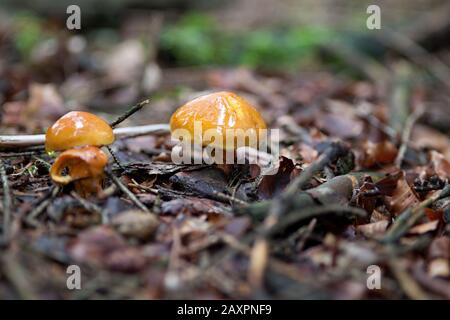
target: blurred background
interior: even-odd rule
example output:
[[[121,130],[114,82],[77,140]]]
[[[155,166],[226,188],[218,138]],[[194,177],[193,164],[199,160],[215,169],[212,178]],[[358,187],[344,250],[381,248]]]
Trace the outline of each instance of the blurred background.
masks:
[[[318,91],[323,90],[328,82],[337,79],[368,80],[381,85],[376,89],[382,91],[396,61],[406,59],[423,72],[425,82],[448,84],[450,18],[450,5],[446,0],[376,1],[381,9],[381,30],[367,30],[367,8],[373,1],[251,0],[231,1],[205,0],[98,0],[57,1],[41,0],[3,0],[0,5],[0,102],[2,113],[1,133],[42,131],[55,118],[69,109],[87,108],[113,115],[121,112],[128,106],[150,95],[154,106],[135,121],[145,123],[166,121],[176,106],[194,92],[214,88],[224,88],[241,90],[256,94],[257,103],[273,108],[283,109],[280,105],[293,103],[291,98],[285,102],[279,87],[286,87],[280,79],[287,78],[296,85],[292,90],[296,103],[307,103],[312,90],[303,90],[306,81],[316,80],[320,83]],[[81,8],[81,30],[66,29],[67,7],[75,3]],[[34,123],[24,127],[24,114],[34,118]]]

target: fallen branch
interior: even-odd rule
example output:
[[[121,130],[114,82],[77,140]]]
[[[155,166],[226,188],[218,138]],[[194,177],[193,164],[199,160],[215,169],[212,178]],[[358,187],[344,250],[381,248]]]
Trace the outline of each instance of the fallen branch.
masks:
[[[107,175],[122,192],[125,193],[136,206],[145,212],[150,213],[150,210],[132,193],[120,180],[120,179],[113,174],[107,171]]]
[[[21,148],[28,148],[26,147],[45,145],[45,134],[39,134],[37,135],[0,135],[0,149]],[[133,137],[145,135],[150,134],[163,134],[169,132],[170,129],[168,124],[152,124],[150,125],[138,126],[118,128],[114,129],[113,131],[117,139]]]

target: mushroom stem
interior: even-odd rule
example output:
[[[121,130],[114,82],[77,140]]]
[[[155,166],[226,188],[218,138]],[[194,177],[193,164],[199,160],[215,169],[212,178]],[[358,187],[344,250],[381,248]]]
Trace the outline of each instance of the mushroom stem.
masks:
[[[0,148],[22,148],[34,146],[45,145],[45,134],[38,134],[36,135],[0,135]],[[116,137],[118,138],[122,138],[138,136],[149,134],[160,134],[169,132],[170,129],[168,124],[151,124],[151,125],[117,128],[113,130]]]

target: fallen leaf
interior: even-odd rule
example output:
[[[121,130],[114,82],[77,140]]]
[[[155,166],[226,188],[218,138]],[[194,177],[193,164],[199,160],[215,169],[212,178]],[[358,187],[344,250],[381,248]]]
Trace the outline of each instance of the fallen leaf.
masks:
[[[396,158],[398,151],[394,144],[388,140],[384,140],[380,142],[374,142],[367,140],[363,145],[364,152],[358,162],[364,168],[370,168],[376,165],[388,164],[393,163]]]
[[[406,180],[404,176],[398,180],[397,185],[392,195],[392,197],[388,197],[389,201],[388,203],[390,210],[392,214],[397,215],[404,211],[405,209],[416,206],[420,202],[418,196],[414,190],[410,186]]]
[[[442,154],[434,150],[430,152],[431,163],[436,174],[442,179],[450,179],[450,163]]]
[[[414,227],[409,230],[409,233],[412,234],[423,234],[432,231],[436,230],[440,221],[436,220],[434,221],[433,221],[421,224]]]
[[[280,157],[280,162],[278,172],[274,175],[265,175],[261,180],[258,186],[258,195],[260,199],[268,199],[273,197],[281,193],[284,189],[290,182],[291,178],[291,174],[295,167],[292,160],[284,157]]]
[[[373,238],[381,235],[384,234],[389,224],[389,221],[385,220],[381,220],[381,221],[371,223],[363,225],[356,226],[356,230],[360,232],[365,236],[369,238]]]

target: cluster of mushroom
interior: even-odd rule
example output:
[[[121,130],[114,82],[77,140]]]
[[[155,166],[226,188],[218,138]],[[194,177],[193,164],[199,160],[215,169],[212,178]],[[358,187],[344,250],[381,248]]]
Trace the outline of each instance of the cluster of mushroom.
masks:
[[[73,111],[68,113],[56,121],[46,132],[45,147],[47,152],[61,152],[50,169],[51,180],[60,185],[66,185],[73,182],[75,189],[81,196],[86,197],[92,195],[96,195],[102,190],[102,186],[104,175],[104,168],[108,161],[108,157],[99,147],[111,144],[114,140],[114,134],[112,129],[109,124],[99,117],[87,112]]]
[[[232,159],[232,164],[238,158],[248,159],[257,156],[261,161],[261,154],[265,163],[258,162],[261,168],[266,165],[265,174],[271,174],[266,170],[278,169],[272,164],[276,157],[258,149],[261,134],[267,127],[265,122],[257,110],[248,102],[234,93],[225,91],[208,94],[197,98],[180,107],[172,116],[170,122],[170,129],[173,138],[183,142],[181,147],[192,150],[191,146],[196,145],[200,147],[201,155],[207,149],[212,147],[215,152],[212,162],[227,171],[231,168],[230,162],[216,162],[214,156],[220,155]],[[61,185],[66,185],[73,182],[76,190],[80,195],[85,197],[98,194],[101,190],[104,174],[104,168],[108,161],[108,156],[99,148],[113,143],[114,139],[114,132],[109,124],[97,116],[87,112],[73,111],[60,118],[47,130],[45,138],[46,152],[62,151],[53,164],[50,171],[51,177],[54,182]],[[201,132],[196,132],[196,124],[200,124]],[[189,157],[194,157],[193,153],[186,152]],[[230,136],[226,133],[230,130],[234,133]],[[256,137],[252,140],[248,135]],[[209,159],[203,157],[202,161]],[[237,143],[240,139],[241,145]]]

